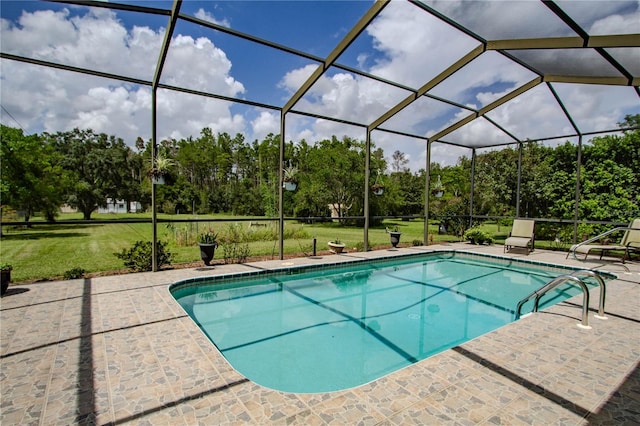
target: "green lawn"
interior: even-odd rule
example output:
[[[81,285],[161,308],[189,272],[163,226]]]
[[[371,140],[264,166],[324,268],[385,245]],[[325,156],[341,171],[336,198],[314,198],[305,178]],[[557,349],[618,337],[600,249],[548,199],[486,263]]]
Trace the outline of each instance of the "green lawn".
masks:
[[[117,224],[38,225],[36,219],[30,228],[4,226],[0,247],[1,261],[13,264],[12,281],[16,282],[59,278],[72,268],[81,268],[90,273],[125,269],[122,261],[113,254],[129,248],[138,240],[151,241],[152,227],[149,223]],[[158,223],[158,238],[168,243],[168,249],[173,255],[173,264],[200,262],[196,238],[202,230],[212,228],[222,237],[228,234],[230,225],[239,227],[251,237],[250,256],[278,258],[277,221],[265,222],[267,226],[249,227],[249,222],[237,220],[233,217],[222,215],[198,216],[198,219],[216,219],[224,222],[176,223]],[[289,220],[285,224],[284,250],[286,254],[308,255],[312,254],[312,239],[317,238],[317,252],[327,251],[327,242],[338,238],[346,244],[346,249],[352,251],[363,246],[363,228],[343,226],[336,222],[313,224],[303,224]],[[369,230],[370,247],[390,247],[389,236],[385,231],[385,227],[393,228],[397,226],[402,233],[400,246],[412,246],[414,241],[423,242],[423,220],[386,220],[383,225]],[[494,237],[494,243],[501,245],[512,227],[503,225],[499,226],[494,222],[485,222],[480,228]],[[151,215],[141,214],[94,214],[94,220],[103,220],[123,218],[148,219]],[[437,234],[437,223],[431,223],[429,231],[431,242],[456,241],[456,236]],[[57,218],[61,221],[82,219],[80,214],[62,214]],[[536,248],[558,248],[550,242],[536,241]],[[191,215],[159,215],[158,218],[191,219]],[[223,253],[221,247],[216,250],[215,259],[223,259]]]
[[[113,254],[129,248],[138,240],[150,241],[152,234],[151,224],[118,224],[38,225],[37,218],[30,228],[3,226],[0,248],[1,261],[13,264],[12,282],[60,278],[66,271],[80,267],[89,273],[124,269],[123,262]],[[230,219],[224,222],[184,223],[158,223],[158,238],[168,243],[168,249],[173,255],[173,264],[201,261],[195,239],[199,232],[207,228],[213,228],[222,238],[228,231],[228,227],[233,224],[248,232],[255,232],[254,238],[265,237],[250,243],[250,256],[261,256],[278,257],[277,229],[277,222],[271,222],[265,227],[249,227],[249,222],[234,221],[232,217],[222,215],[198,216],[198,219]],[[311,255],[312,249],[312,239],[316,237],[318,253],[327,250],[327,242],[336,238],[345,243],[348,250],[352,250],[363,245],[363,229],[343,226],[338,223],[306,224],[290,221],[285,222],[285,235],[291,235],[284,242],[285,254]],[[400,245],[412,245],[414,240],[423,241],[423,221],[417,220],[410,221],[390,220],[383,224],[390,227],[397,226],[403,233]],[[384,227],[370,228],[369,240],[371,247],[384,246],[391,247]],[[91,217],[96,220],[123,218],[150,218],[148,214],[96,214]],[[61,221],[82,219],[80,214],[61,214],[57,219]],[[455,238],[451,236],[437,236],[437,225],[432,225],[430,231],[436,241]],[[189,215],[158,215],[159,218],[188,219]],[[220,247],[216,252],[215,259],[222,259],[222,251]]]

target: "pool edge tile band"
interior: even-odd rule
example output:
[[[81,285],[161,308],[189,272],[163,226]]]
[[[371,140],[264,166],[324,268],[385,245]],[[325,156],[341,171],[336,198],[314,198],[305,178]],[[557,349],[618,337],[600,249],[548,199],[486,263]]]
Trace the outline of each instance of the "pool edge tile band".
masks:
[[[534,266],[548,268],[550,272],[564,273],[568,270],[578,271],[585,268],[575,266],[561,265],[527,259],[516,259],[490,254],[482,254],[470,251],[450,250],[435,250],[426,252],[386,255],[374,258],[351,258],[343,257],[341,261],[319,264],[297,265],[281,265],[268,269],[230,273],[191,278],[170,283],[168,290],[172,293],[176,290],[205,283],[210,284],[221,281],[232,282],[267,275],[278,276],[299,274],[313,270],[324,269],[342,268],[356,264],[389,262],[391,260],[405,259],[417,257],[429,257],[445,255],[458,256],[465,256],[472,259],[485,260],[489,259],[499,261],[506,265]],[[607,271],[594,271],[606,279],[617,279],[616,275]]]

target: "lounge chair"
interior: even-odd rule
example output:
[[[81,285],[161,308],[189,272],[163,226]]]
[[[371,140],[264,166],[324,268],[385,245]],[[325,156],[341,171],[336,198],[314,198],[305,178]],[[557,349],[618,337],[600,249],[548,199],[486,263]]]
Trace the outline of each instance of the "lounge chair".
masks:
[[[534,231],[535,221],[528,219],[514,219],[513,226],[508,238],[505,240],[504,247],[504,252],[514,247],[524,248],[527,250],[527,254],[534,250],[535,242],[535,236]]]
[[[577,258],[576,254],[580,253],[585,255],[583,260],[586,260],[591,251],[599,251],[601,260],[606,252],[613,251],[624,251],[624,255],[622,259],[623,263],[626,259],[630,259],[630,251],[640,251],[640,219],[636,219],[631,222],[628,228],[615,228],[598,236],[575,245],[571,247],[567,254],[567,258],[571,253]],[[605,236],[617,231],[623,230],[624,229],[626,230],[619,244],[615,245],[588,244],[591,242],[596,241]]]

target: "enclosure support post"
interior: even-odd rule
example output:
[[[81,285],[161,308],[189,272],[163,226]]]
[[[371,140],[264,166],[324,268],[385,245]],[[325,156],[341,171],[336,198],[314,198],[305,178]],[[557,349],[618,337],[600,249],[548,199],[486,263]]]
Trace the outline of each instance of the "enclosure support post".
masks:
[[[470,195],[469,218],[469,227],[472,227],[473,219],[473,212],[474,196],[475,176],[476,154],[476,150],[474,147],[472,150],[471,174],[471,182]]]
[[[152,231],[152,271],[156,273],[158,269],[157,258],[157,217],[156,194],[156,185],[152,179],[151,185]],[[156,96],[157,88],[153,87],[151,92],[152,98],[152,138],[151,161],[152,167],[155,163],[155,159],[157,154],[157,98]]]
[[[283,203],[284,201],[283,180],[283,172],[285,160],[285,147],[284,143],[285,137],[285,118],[286,114],[284,110],[281,113],[280,130],[279,155],[279,207],[279,259],[283,261],[284,257],[284,207]]]
[[[517,177],[517,181],[516,204],[516,217],[520,217],[520,209],[521,187],[521,182],[522,164],[523,146],[522,141],[518,143],[519,150],[518,154]]]
[[[427,143],[426,152],[426,167],[425,190],[425,200],[424,211],[425,219],[423,235],[424,239],[424,246],[428,245],[428,233],[429,217],[430,197],[429,199],[430,191],[430,175],[431,153],[431,145],[432,141],[429,140]]]
[[[578,139],[577,160],[576,177],[575,196],[574,213],[573,236],[573,244],[577,244],[577,237],[578,229],[577,231],[579,216],[580,194],[581,190],[580,185],[581,154],[582,154],[582,135],[580,134]]]
[[[167,54],[180,11],[182,0],[174,0],[168,24],[166,29],[162,46],[158,59],[151,88],[152,100],[152,141],[151,166],[154,168],[157,151],[157,92]],[[156,273],[158,269],[157,258],[157,226],[156,185],[152,182],[151,188],[152,208],[152,271]]]
[[[364,241],[363,245],[365,253],[369,250],[368,243],[368,235],[370,222],[369,193],[370,167],[370,161],[371,155],[370,151],[371,147],[371,130],[367,128],[366,134],[365,161],[365,167],[364,190]]]

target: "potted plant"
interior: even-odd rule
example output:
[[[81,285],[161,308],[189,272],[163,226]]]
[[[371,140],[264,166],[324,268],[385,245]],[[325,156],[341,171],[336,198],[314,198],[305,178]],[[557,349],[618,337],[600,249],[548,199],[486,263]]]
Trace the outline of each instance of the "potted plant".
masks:
[[[433,186],[432,190],[432,194],[437,198],[439,198],[443,196],[444,192],[444,187],[441,181],[440,175],[438,175],[438,179],[437,180]]]
[[[8,288],[11,278],[12,265],[7,263],[2,263],[0,266],[0,270],[1,294],[4,295]]]
[[[217,238],[217,234],[212,230],[210,229],[200,234],[198,242],[199,243],[201,259],[203,260],[205,265],[209,266],[214,257],[215,249],[218,245]]]
[[[390,234],[390,241],[393,247],[396,248],[400,241],[400,238],[402,234],[403,233],[399,231],[397,226],[395,226],[394,230],[389,230],[389,228],[386,228],[386,232]]]
[[[379,196],[383,195],[384,191],[384,185],[378,183],[374,183],[371,187],[371,191],[375,194],[373,195]]]
[[[156,157],[149,172],[150,175],[154,184],[165,184],[165,177],[169,172],[169,170],[173,163],[172,159],[160,154],[156,156]]]
[[[371,187],[371,191],[375,194],[373,195],[379,196],[383,195],[385,187],[384,184],[380,183],[379,180],[380,175],[380,171],[378,171],[376,177],[376,179],[374,183]]]
[[[283,170],[283,188],[288,191],[294,191],[297,187],[298,182],[297,177],[298,167],[290,165]]]
[[[334,239],[336,240],[330,241],[329,240],[328,245],[331,251],[336,254],[341,254],[345,247],[345,244],[340,241],[339,238]]]

